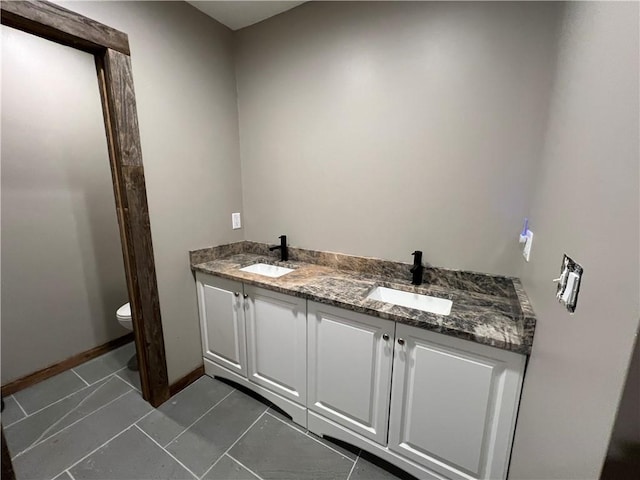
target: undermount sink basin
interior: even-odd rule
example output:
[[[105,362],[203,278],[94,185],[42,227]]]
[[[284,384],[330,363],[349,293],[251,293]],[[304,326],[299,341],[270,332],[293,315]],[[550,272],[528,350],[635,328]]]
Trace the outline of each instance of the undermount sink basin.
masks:
[[[435,297],[378,286],[370,292],[366,298],[424,311],[445,316],[450,314],[453,301]]]
[[[277,278],[287,274],[294,271],[293,269],[267,264],[261,263],[257,263],[240,269],[239,270],[244,272],[257,274],[273,278]]]

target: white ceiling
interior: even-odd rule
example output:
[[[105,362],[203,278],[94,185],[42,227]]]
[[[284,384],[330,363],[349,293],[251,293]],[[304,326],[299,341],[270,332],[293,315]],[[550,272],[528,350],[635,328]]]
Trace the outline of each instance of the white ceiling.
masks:
[[[242,0],[230,1],[187,1],[191,5],[213,18],[227,26],[233,30],[237,30],[261,21],[295,7],[306,2],[302,1],[273,1],[269,0],[257,1],[246,1]]]

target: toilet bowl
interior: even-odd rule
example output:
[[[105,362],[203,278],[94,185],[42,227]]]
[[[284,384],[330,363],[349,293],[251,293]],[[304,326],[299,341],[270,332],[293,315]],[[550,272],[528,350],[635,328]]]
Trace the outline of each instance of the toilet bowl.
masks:
[[[130,303],[126,303],[117,310],[116,315],[118,322],[125,328],[133,332]]]
[[[133,327],[132,323],[130,303],[126,303],[119,308],[116,313],[116,317],[119,323],[125,328],[133,332]],[[138,371],[137,355],[136,357],[135,353],[128,361],[127,366],[130,370]]]

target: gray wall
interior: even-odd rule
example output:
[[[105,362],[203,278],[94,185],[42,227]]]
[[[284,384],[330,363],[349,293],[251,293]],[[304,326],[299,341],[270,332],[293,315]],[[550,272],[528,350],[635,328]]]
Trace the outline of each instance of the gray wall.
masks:
[[[533,350],[525,381],[511,467],[511,479],[594,479],[599,477],[631,353],[640,314],[639,295],[639,154],[639,58],[638,3],[570,3],[566,5],[547,130],[530,215],[531,227],[535,234],[531,260],[522,270],[523,281],[538,317]],[[557,277],[564,251],[584,266],[585,271],[577,312],[570,316],[555,299],[552,279]]]
[[[187,257],[189,250],[243,239],[243,230],[231,230],[231,213],[242,211],[242,205],[235,81],[231,31],[184,2],[60,2],[63,6],[123,31],[129,35],[152,233],[169,376],[171,383],[202,364],[200,337],[195,288]]]
[[[618,409],[607,456],[614,458],[623,458],[628,455],[628,450],[630,446],[635,445],[636,452],[640,444],[640,345],[636,334],[636,344],[634,348],[621,400]]]
[[[33,372],[127,333],[115,320],[115,310],[128,300],[101,108],[93,56],[2,26],[2,99],[1,215],[2,267],[1,271],[2,357],[2,384]]]
[[[421,248],[427,262],[439,266],[514,275],[520,256],[517,235],[527,211],[531,192],[533,165],[539,154],[555,52],[554,35],[558,6],[549,3],[331,2],[311,2],[237,33],[237,78],[246,239],[275,243],[278,234],[287,233],[292,245],[411,262],[410,252]]]

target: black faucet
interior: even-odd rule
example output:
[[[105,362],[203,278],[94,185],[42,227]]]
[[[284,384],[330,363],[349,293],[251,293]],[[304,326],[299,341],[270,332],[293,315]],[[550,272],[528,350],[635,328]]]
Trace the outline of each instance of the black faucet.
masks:
[[[278,249],[280,249],[281,253],[281,261],[288,261],[288,256],[287,239],[286,235],[283,235],[279,236],[280,241],[280,245],[273,246],[269,247],[269,250],[272,251]]]
[[[422,281],[424,268],[422,264],[422,252],[417,250],[412,253],[414,257],[414,264],[410,271],[413,275],[412,280],[412,285],[421,285]]]

